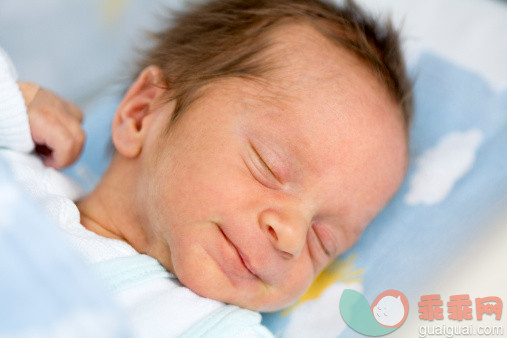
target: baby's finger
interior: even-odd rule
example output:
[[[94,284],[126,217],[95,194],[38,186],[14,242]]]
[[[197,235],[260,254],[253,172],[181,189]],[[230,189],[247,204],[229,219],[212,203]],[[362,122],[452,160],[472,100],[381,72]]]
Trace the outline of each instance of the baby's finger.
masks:
[[[75,140],[69,131],[60,119],[51,114],[31,114],[29,116],[33,140],[40,146],[45,146],[51,150],[50,155],[44,158],[45,165],[59,169],[69,165],[79,156],[82,145],[77,145]]]
[[[80,153],[81,147],[78,148],[74,139],[69,131],[62,126],[53,133],[46,138],[46,146],[52,151],[50,156],[45,159],[44,161],[47,166],[50,166],[56,169],[60,169],[68,166],[76,160]]]
[[[81,152],[86,138],[86,135],[82,127],[80,122],[73,115],[65,114],[58,114],[58,118],[62,124],[66,127],[73,138],[78,152],[78,157]]]

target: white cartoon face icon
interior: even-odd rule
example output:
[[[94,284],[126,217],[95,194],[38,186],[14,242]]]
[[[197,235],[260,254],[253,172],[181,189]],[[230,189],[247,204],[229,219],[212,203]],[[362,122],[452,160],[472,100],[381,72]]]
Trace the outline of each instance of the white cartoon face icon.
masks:
[[[381,325],[390,327],[395,326],[403,320],[405,313],[403,304],[399,296],[396,298],[392,296],[386,296],[381,298],[377,304],[373,308],[373,313],[375,318]]]
[[[408,301],[405,295],[401,292],[397,290],[386,290],[377,296],[377,297],[371,306],[371,311],[376,321],[383,326],[388,327],[400,327],[405,320],[408,313]]]

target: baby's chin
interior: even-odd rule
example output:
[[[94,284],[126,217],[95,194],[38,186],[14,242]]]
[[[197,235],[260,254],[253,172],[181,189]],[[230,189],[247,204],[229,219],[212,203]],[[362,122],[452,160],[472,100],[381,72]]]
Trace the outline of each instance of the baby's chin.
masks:
[[[216,300],[225,303],[234,305],[254,311],[273,312],[291,305],[303,294],[311,282],[308,278],[293,279],[289,282],[284,278],[285,283],[278,285],[271,285],[255,275],[241,272],[229,271],[221,266],[213,251],[214,246],[210,249],[206,249],[206,245],[187,245],[183,246],[173,245],[171,255],[171,271],[183,285],[199,296]]]
[[[274,312],[292,305],[300,296],[299,294],[295,296],[288,295],[283,289],[276,287],[270,286],[259,280],[247,280],[243,282],[232,282],[220,271],[181,271],[176,274],[181,283],[199,296],[216,300],[221,302],[238,306],[250,310],[262,312]]]

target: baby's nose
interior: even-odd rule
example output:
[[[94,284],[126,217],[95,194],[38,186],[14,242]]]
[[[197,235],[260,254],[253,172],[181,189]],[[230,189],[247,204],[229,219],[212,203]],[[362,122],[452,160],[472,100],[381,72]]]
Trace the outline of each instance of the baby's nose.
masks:
[[[309,224],[305,219],[302,214],[294,210],[279,211],[271,209],[265,209],[259,216],[259,223],[262,230],[275,248],[281,252],[286,258],[298,258],[304,247],[306,241]]]

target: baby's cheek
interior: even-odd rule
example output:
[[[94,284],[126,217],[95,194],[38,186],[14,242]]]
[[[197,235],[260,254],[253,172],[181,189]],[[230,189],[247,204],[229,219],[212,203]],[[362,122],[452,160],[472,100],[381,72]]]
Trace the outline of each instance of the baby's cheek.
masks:
[[[198,204],[202,207],[206,206],[215,211],[222,210],[231,210],[231,208],[235,208],[239,202],[252,194],[252,192],[246,184],[233,173],[229,172],[230,169],[225,168],[222,170],[213,170],[213,172],[207,172],[202,175],[206,176],[196,177],[191,186],[187,188],[194,200],[199,201]]]
[[[360,226],[352,226],[342,232],[337,240],[337,244],[338,250],[336,254],[335,258],[349,250],[359,239],[364,231],[368,225],[362,225]]]
[[[292,279],[292,282],[286,282],[285,284],[287,291],[291,296],[295,300],[296,300],[303,296],[313,285],[313,283],[320,283],[316,279],[317,274],[314,270],[313,264],[310,259],[305,259],[305,263],[298,272],[293,272],[291,278],[289,276],[288,281]],[[326,265],[322,265],[324,266],[319,270],[322,271]]]

